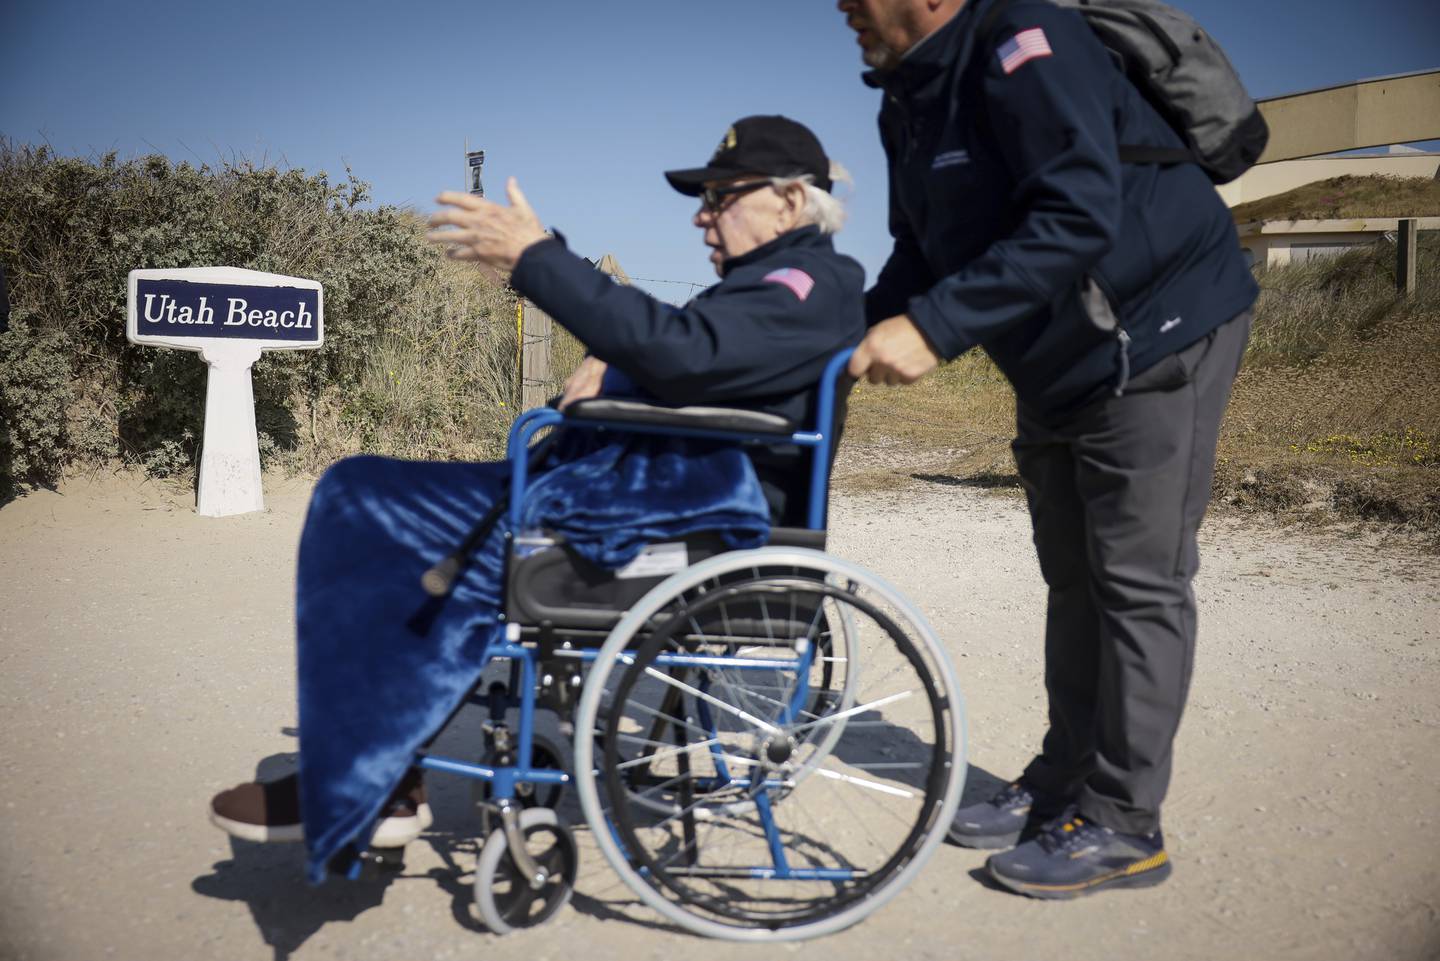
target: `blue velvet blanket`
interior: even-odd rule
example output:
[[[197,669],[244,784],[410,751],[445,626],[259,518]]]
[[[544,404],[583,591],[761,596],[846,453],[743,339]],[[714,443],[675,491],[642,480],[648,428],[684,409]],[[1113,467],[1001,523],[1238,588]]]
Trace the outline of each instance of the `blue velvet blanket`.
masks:
[[[420,587],[421,574],[456,548],[507,487],[510,469],[503,463],[410,462],[367,456],[341,460],[323,475],[312,496],[300,544],[297,581],[297,624],[301,804],[310,879],[322,882],[337,855],[353,855],[411,763],[416,751],[436,733],[478,679],[490,644],[496,639],[503,596],[505,516],[473,556],[450,597],[432,600]],[[604,567],[617,568],[632,560],[646,543],[702,530],[723,530],[736,548],[759,546],[769,538],[769,511],[749,460],[736,446],[699,440],[633,436],[604,443],[564,436],[534,474],[523,504],[523,526],[560,532],[583,556]]]

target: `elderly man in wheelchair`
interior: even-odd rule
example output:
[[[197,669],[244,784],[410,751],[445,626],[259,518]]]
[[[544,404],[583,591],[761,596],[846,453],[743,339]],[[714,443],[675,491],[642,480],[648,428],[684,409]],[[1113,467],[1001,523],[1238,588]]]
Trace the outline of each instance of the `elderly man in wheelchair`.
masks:
[[[610,281],[545,231],[512,179],[507,207],[462,194],[443,194],[430,237],[456,257],[511,271],[511,284],[574,333],[590,350],[559,405],[520,416],[503,464],[419,463],[360,456],[336,463],[316,485],[300,543],[297,595],[300,762],[297,774],[268,784],[246,783],[213,798],[210,819],[233,836],[252,841],[305,840],[310,879],[356,874],[431,826],[421,772],[448,772],[480,781],[486,827],[474,884],[478,913],[495,934],[543,923],[569,899],[577,868],[576,838],[554,810],[564,790],[574,787],[594,846],[647,905],[694,933],[743,940],[799,939],[841,929],[876,909],[912,879],[943,837],[964,783],[963,708],[948,660],[922,615],[880,578],[823,553],[827,480],[844,409],[843,361],[863,333],[862,268],[831,245],[843,213],[830,193],[832,166],[811,131],[781,116],[737,120],[705,167],[666,173],[673,188],[702,200],[695,217],[721,281],[678,309]],[[432,754],[433,740],[466,704],[488,712],[477,762]],[[574,744],[565,750],[535,737],[536,710],[555,710]],[[504,666],[483,689],[482,670]]]

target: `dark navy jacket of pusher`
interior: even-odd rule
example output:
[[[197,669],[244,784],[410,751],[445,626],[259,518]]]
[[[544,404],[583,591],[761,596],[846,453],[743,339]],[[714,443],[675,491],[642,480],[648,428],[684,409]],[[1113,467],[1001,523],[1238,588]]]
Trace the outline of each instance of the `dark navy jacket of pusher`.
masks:
[[[511,285],[565,326],[595,355],[665,404],[733,406],[776,414],[807,428],[814,420],[818,383],[829,357],[863,337],[863,268],[854,260],[836,252],[830,239],[814,227],[802,227],[722,264],[723,279],[681,307],[665,304],[632,287],[618,285],[553,239],[528,247],[513,271]],[[791,445],[772,449],[751,449],[750,455],[779,523],[792,524],[803,513],[808,477],[800,450]]]
[[[1243,261],[1231,217],[1204,172],[1195,165],[1120,165],[1117,145],[1180,147],[1180,139],[1117,68],[1080,15],[1039,0],[1015,0],[977,37],[992,0],[971,0],[949,23],[918,44],[893,71],[867,73],[866,82],[885,91],[879,122],[890,173],[890,225],[896,248],[866,300],[869,323],[907,313],[946,359],[981,345],[1009,377],[1021,402],[1039,411],[1065,411],[1123,384],[1126,369],[1136,373],[1193,342],[1252,305],[1258,290]],[[1039,28],[1050,55],[1004,59],[1016,34]]]

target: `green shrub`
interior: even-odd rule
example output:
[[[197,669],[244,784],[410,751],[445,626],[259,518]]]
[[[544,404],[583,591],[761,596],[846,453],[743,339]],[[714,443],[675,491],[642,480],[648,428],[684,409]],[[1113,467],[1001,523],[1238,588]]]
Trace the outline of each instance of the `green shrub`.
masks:
[[[92,161],[57,156],[47,149],[0,142],[0,255],[10,286],[13,330],[0,336],[0,483],[53,483],[69,464],[96,464],[115,457],[161,474],[182,473],[196,462],[202,429],[206,366],[190,352],[136,347],[125,339],[126,281],[130,269],[226,265],[310,278],[325,285],[326,344],[319,351],[268,351],[253,369],[257,419],[267,462],[315,470],[341,454],[366,447],[404,456],[492,453],[513,411],[492,400],[512,393],[514,339],[507,319],[513,295],[446,261],[423,239],[424,224],[411,212],[390,206],[367,207],[368,187],[348,172],[343,182],[297,170],[282,171],[241,162],[210,168],[150,156],[120,162],[113,153]],[[386,370],[406,370],[412,391],[387,389],[375,372],[379,356]]]
[[[65,340],[55,333],[31,332],[20,322],[11,330],[0,335],[0,497],[8,494],[14,478],[53,478],[66,460],[65,424],[72,397],[70,389],[70,366],[65,354]]]

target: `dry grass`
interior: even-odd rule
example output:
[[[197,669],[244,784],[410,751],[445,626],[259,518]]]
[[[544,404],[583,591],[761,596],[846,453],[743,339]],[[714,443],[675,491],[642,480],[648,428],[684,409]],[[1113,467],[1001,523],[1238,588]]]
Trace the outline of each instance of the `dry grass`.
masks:
[[[433,278],[409,291],[403,304],[395,305],[395,324],[366,349],[358,386],[353,392],[327,391],[309,410],[309,441],[292,453],[274,458],[275,465],[300,473],[316,473],[343,455],[361,452],[416,459],[487,460],[503,458],[506,434],[514,416],[514,294],[492,282],[471,266],[442,259],[439,255]]]
[[[1014,396],[1003,376],[984,355],[973,351],[910,387],[900,388],[857,385],[851,396],[842,449],[836,465],[836,486],[843,490],[884,489],[919,478],[944,482],[944,478],[985,487],[989,479],[999,479],[1001,487],[1013,483],[1013,463],[1008,449],[1014,423]]]
[[[586,350],[582,343],[557,323],[554,327],[554,331],[551,349],[551,379],[548,392],[553,395],[561,393],[565,381],[585,356]]]
[[[515,326],[517,295],[501,278],[464,263],[447,260],[435,250],[436,272],[394,304],[390,329],[366,348],[358,389],[348,394],[330,390],[308,409],[307,442],[292,452],[267,452],[266,465],[304,474],[317,473],[342,456],[361,452],[416,459],[503,460],[508,431],[518,411]],[[564,382],[586,353],[583,344],[556,323],[552,335],[551,377],[546,386],[547,397],[561,392]],[[423,230],[417,218],[413,229]]]
[[[1223,430],[1215,494],[1227,504],[1316,519],[1355,518],[1406,523],[1440,538],[1440,345],[1440,310],[1417,313],[1404,312],[1379,323],[1365,339],[1347,340],[1307,365],[1250,365],[1239,378]]]
[[[1422,234],[1421,293],[1409,302],[1395,298],[1390,250],[1378,249],[1264,274],[1254,336],[1223,427],[1217,464],[1215,498],[1218,503],[1304,522],[1375,521],[1408,526],[1440,547],[1440,243]],[[874,489],[919,481],[1011,490],[1019,486],[1008,444],[1013,432],[1014,393],[983,355],[968,356],[907,389],[864,387],[853,396],[848,431],[836,472],[840,489]]]
[[[1283,221],[1287,220],[1418,217],[1440,215],[1440,181],[1375,175],[1371,176],[1344,176],[1307,184],[1287,192],[1239,205],[1232,210],[1235,222],[1241,224],[1257,221]]]

